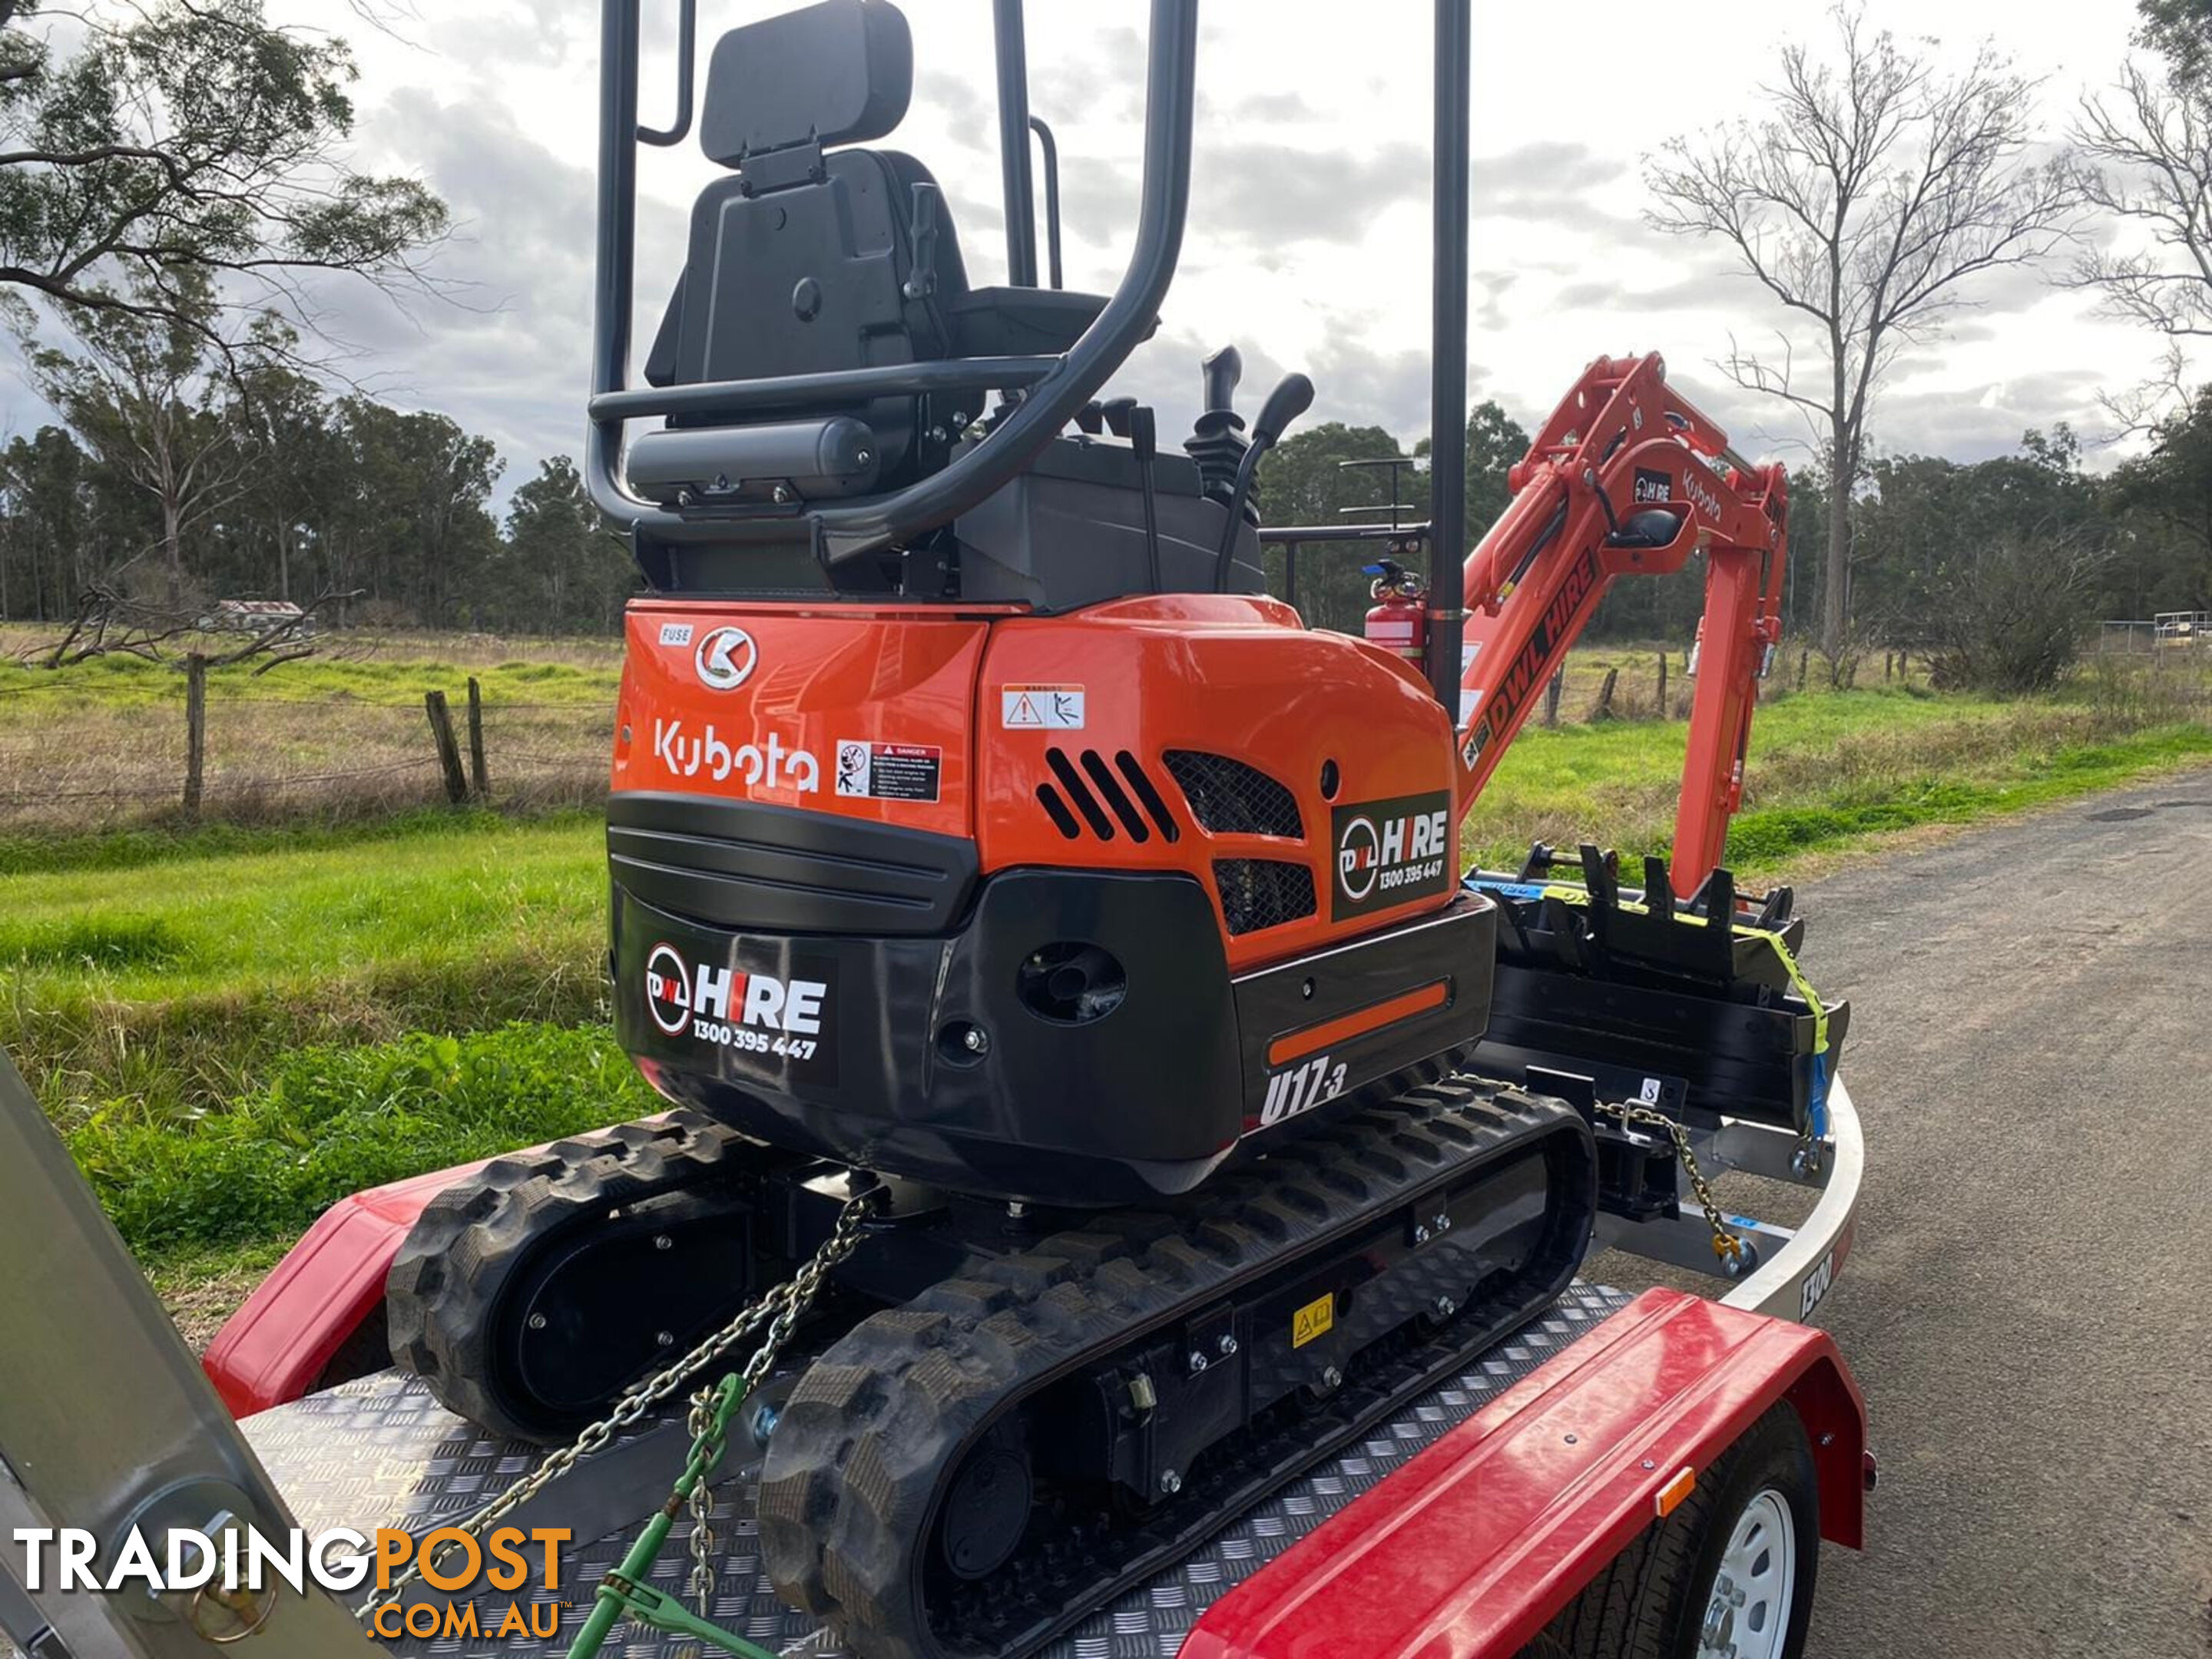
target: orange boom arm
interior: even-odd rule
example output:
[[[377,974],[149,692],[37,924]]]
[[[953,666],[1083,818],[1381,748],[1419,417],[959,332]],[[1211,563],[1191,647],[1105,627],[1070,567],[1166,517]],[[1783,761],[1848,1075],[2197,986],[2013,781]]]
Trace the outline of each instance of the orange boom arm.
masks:
[[[1780,634],[1779,603],[1786,553],[1787,489],[1780,465],[1754,466],[1733,454],[1716,424],[1666,386],[1664,362],[1656,353],[1636,359],[1597,359],[1554,411],[1510,477],[1515,498],[1468,561],[1464,585],[1466,659],[1460,712],[1458,813],[1463,819],[1548,681],[1616,575],[1674,573],[1700,550],[1706,556],[1705,608],[1692,661],[1696,684],[1671,866],[1677,896],[1689,897],[1721,862],[1729,819],[1739,804],[1756,683]]]

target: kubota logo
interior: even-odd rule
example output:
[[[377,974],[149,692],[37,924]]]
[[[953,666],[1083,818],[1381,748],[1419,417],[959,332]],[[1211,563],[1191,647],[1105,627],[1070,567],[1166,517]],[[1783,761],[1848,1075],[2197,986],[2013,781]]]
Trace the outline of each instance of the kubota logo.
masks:
[[[744,629],[725,626],[709,631],[699,641],[695,655],[695,669],[701,682],[713,690],[727,690],[734,689],[749,678],[757,665],[759,653],[754,640]]]

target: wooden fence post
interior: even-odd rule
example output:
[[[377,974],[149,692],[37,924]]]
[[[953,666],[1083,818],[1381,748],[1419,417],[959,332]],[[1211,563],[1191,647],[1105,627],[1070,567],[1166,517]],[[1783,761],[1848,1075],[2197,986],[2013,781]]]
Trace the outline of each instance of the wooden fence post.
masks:
[[[1545,692],[1545,709],[1543,723],[1547,726],[1557,726],[1559,704],[1563,692],[1565,669],[1563,663],[1551,678]]]
[[[469,745],[471,784],[474,795],[479,801],[488,799],[489,790],[483,726],[483,706],[479,682],[474,676],[467,680]]]
[[[1806,689],[1809,660],[1809,648],[1801,650],[1796,690],[1802,693]]]
[[[1593,721],[1613,719],[1614,715],[1612,705],[1619,677],[1619,668],[1615,666],[1607,669],[1590,717]]]
[[[1658,718],[1663,720],[1668,718],[1668,666],[1667,653],[1663,649],[1658,653],[1657,673],[1656,713]]]
[[[205,688],[206,657],[198,652],[187,654],[185,706],[187,729],[186,768],[182,801],[183,812],[189,818],[198,818],[203,800],[205,738]]]
[[[432,690],[425,693],[426,709],[443,773],[446,789],[450,802],[457,805],[466,803],[468,787],[447,699],[442,690]]]

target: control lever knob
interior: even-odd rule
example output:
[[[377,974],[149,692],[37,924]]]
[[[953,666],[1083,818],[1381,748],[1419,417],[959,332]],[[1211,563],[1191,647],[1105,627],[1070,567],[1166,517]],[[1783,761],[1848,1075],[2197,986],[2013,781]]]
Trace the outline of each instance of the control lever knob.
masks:
[[[1203,410],[1207,412],[1233,412],[1234,394],[1241,380],[1243,368],[1241,355],[1234,344],[1225,345],[1203,361]]]
[[[1254,424],[1255,442],[1263,447],[1273,446],[1286,427],[1311,407],[1316,393],[1313,383],[1306,374],[1295,372],[1285,376],[1270,393]]]

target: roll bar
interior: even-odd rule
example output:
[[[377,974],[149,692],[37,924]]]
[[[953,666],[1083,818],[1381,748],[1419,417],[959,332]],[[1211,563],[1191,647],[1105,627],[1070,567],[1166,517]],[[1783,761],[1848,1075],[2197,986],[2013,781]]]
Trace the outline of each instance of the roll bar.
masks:
[[[694,410],[789,404],[797,394],[830,400],[1025,385],[1027,396],[984,440],[934,474],[883,497],[812,507],[803,514],[819,560],[835,567],[907,541],[973,508],[1011,481],[1099,389],[1152,330],[1175,272],[1188,210],[1194,99],[1197,0],[1151,0],[1142,189],[1135,245],[1121,282],[1099,317],[1063,356],[951,361],[803,377],[634,389],[628,383],[633,318],[637,143],[669,141],[638,126],[639,0],[603,0],[598,222],[592,393],[584,474],[595,504],[627,531],[665,544],[789,540],[793,515],[740,508],[682,514],[631,495],[620,475],[625,418]],[[1003,94],[1009,60],[1020,60],[1018,0],[995,0]],[[1034,210],[1025,195],[1007,204],[1010,248],[1025,244],[1030,282],[1035,275]],[[1019,139],[1019,159],[1006,173],[1029,180],[1025,88],[1017,122],[1002,121],[1008,140]],[[680,0],[687,35],[696,0]],[[1006,33],[1010,16],[1018,33],[1009,53]],[[689,72],[678,113],[689,113]]]

